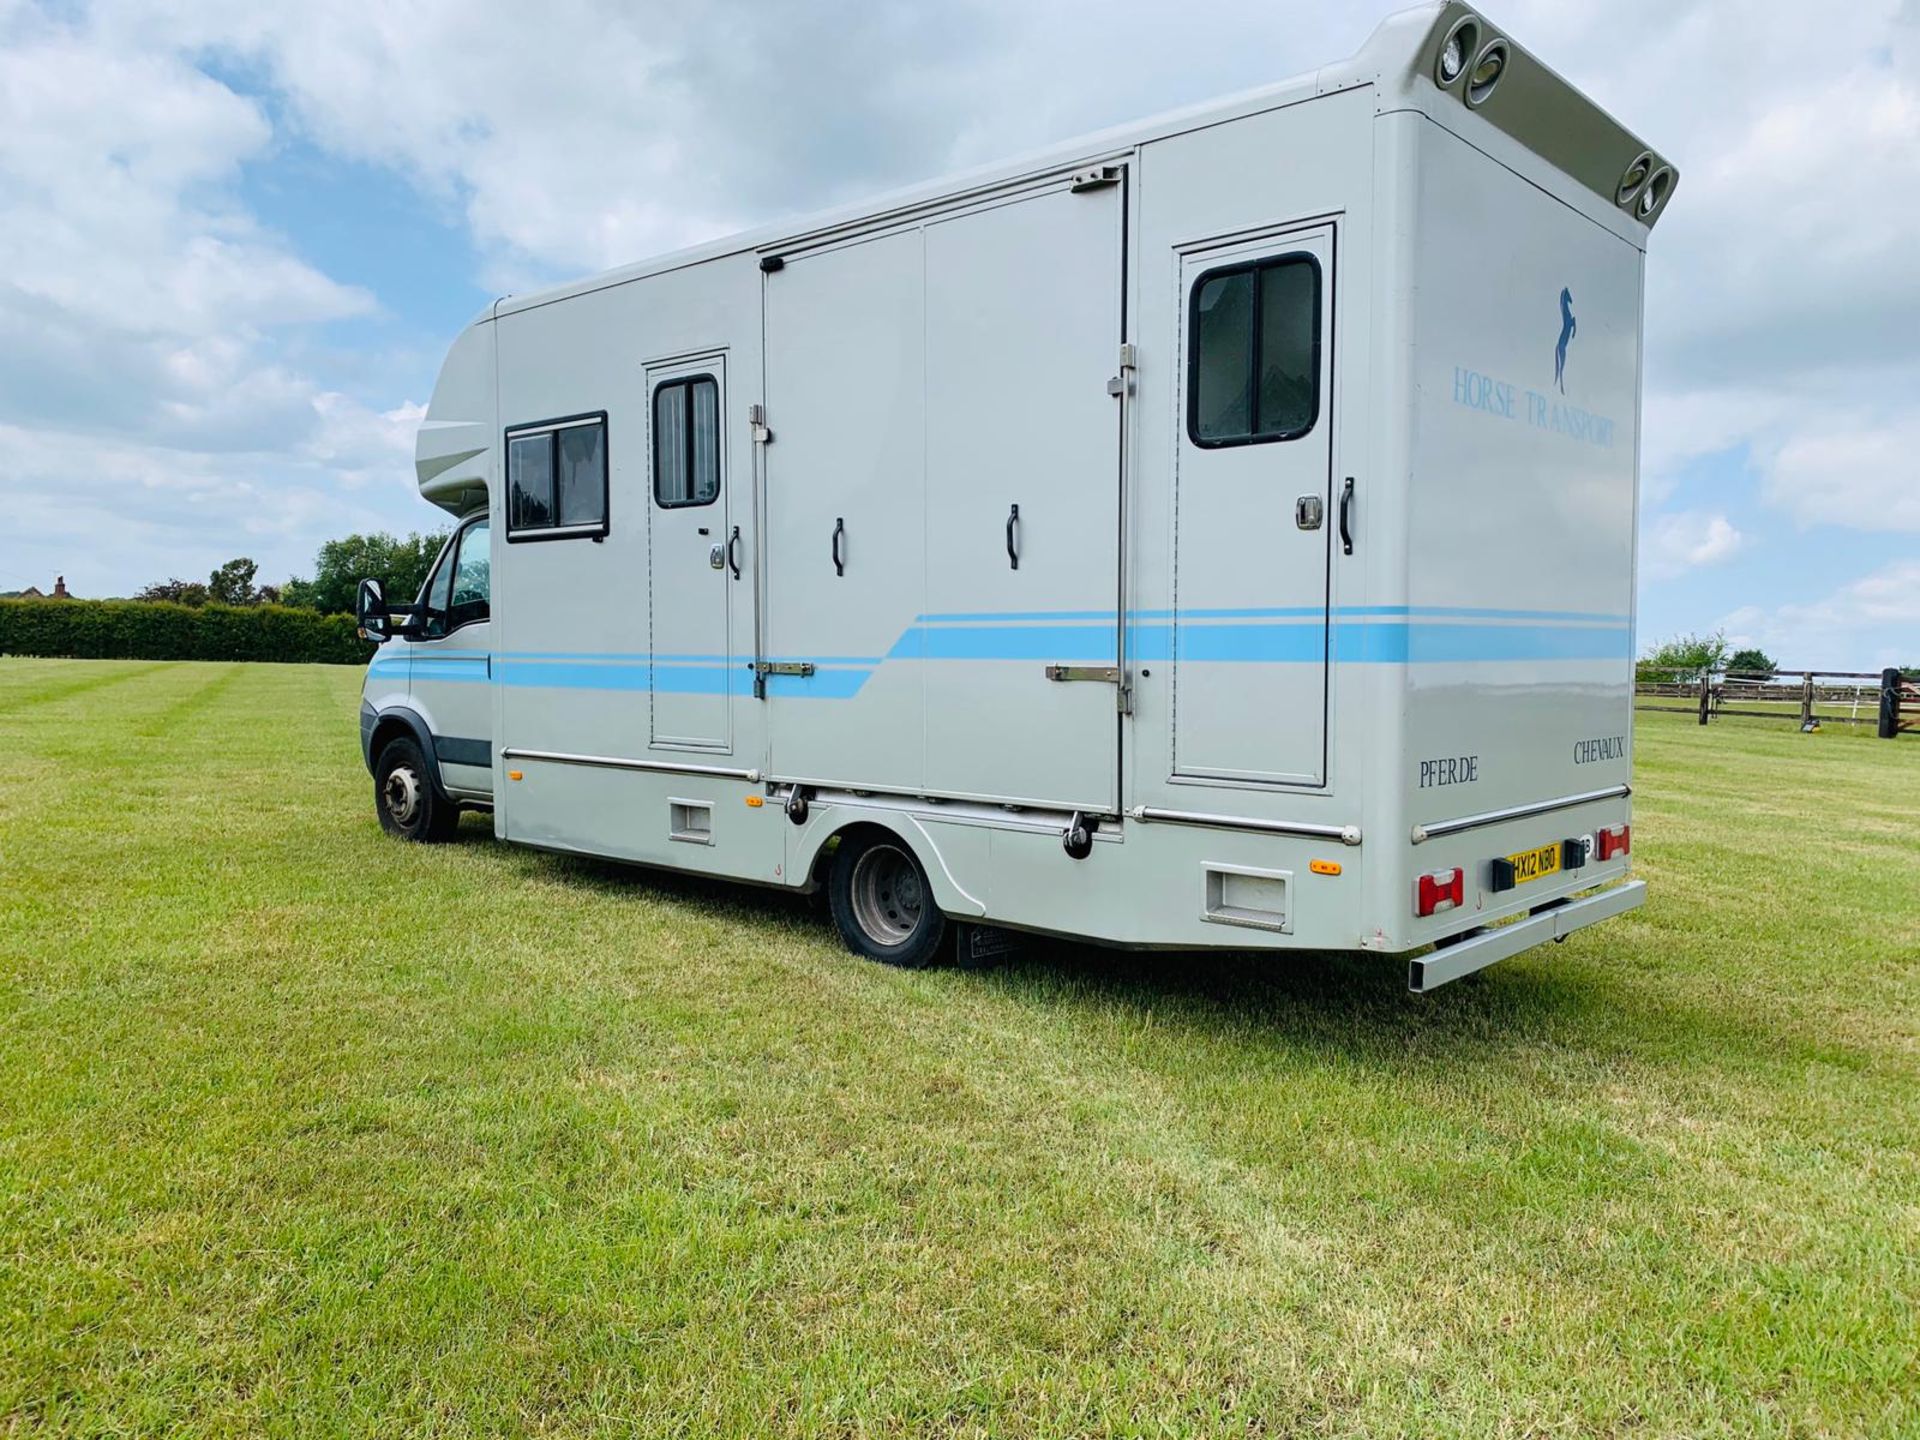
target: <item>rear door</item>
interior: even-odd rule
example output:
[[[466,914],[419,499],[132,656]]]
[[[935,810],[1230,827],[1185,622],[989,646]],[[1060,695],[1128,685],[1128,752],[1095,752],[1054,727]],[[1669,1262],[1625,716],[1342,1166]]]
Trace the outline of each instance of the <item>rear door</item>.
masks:
[[[1172,659],[1174,678],[1174,774],[1192,779],[1316,786],[1326,782],[1329,547],[1338,528],[1339,499],[1330,476],[1335,230],[1327,225],[1182,256],[1182,377],[1179,396]]]

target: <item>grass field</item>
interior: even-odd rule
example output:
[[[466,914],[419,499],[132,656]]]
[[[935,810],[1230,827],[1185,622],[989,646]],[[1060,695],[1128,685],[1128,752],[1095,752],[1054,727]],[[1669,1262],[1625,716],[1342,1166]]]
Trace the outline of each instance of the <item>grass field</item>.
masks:
[[[325,668],[0,661],[0,1435],[814,1435],[1892,1436],[1920,1428],[1920,742],[1641,716],[1634,855],[1652,893],[1646,909],[1419,1000],[1394,961],[1138,957],[1043,945],[998,971],[901,973],[852,960],[804,902],[500,848],[476,819],[451,847],[403,847],[379,833],[356,743],[357,673]]]

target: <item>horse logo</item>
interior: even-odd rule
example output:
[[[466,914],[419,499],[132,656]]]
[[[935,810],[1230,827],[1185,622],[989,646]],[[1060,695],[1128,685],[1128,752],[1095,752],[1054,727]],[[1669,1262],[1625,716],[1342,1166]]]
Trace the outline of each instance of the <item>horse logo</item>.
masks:
[[[1572,307],[1571,289],[1563,288],[1560,294],[1561,328],[1555,350],[1555,382],[1561,393],[1565,394],[1564,371],[1569,343],[1574,338],[1577,326]]]

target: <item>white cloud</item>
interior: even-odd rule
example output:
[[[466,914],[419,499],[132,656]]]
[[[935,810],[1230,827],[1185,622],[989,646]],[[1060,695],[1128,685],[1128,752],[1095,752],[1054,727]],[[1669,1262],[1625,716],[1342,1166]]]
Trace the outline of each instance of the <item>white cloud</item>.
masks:
[[[1690,570],[1718,564],[1730,559],[1743,548],[1746,539],[1724,514],[1684,511],[1655,516],[1647,527],[1642,549],[1642,568],[1656,578],[1670,578]]]
[[[188,473],[273,475],[359,501],[406,491],[407,397],[359,393],[353,368],[287,341],[299,329],[371,312],[375,298],[324,273],[245,210],[235,178],[292,139],[405,176],[434,211],[465,221],[486,283],[519,290],[795,211],[818,208],[1154,111],[1273,80],[1350,52],[1399,0],[1312,3],[966,0],[939,7],[855,0],[777,7],[760,0],[556,0],[538,7],[476,0],[340,0],[325,6],[262,6],[255,0],[0,0],[0,424],[139,447]],[[1501,24],[1682,167],[1681,189],[1649,241],[1644,456],[1647,497],[1678,512],[1649,522],[1645,571],[1655,579],[1724,562],[1765,525],[1726,496],[1688,491],[1689,464],[1722,451],[1749,451],[1768,507],[1806,526],[1920,529],[1901,457],[1920,450],[1920,8],[1894,0],[1815,8],[1718,0],[1628,0],[1596,9],[1547,0],[1503,0]]]
[[[1836,525],[1868,530],[1920,531],[1920,413],[1910,413],[1879,425],[1866,420],[1844,426],[1826,425],[1796,434],[1782,444],[1767,465],[1764,494],[1802,525]]]
[[[294,329],[370,313],[374,297],[328,278],[255,220],[234,198],[241,166],[269,155],[273,129],[262,107],[211,78],[167,46],[115,46],[85,22],[17,6],[0,9],[0,390],[0,493],[7,505],[6,584],[45,583],[62,570],[82,593],[130,589],[165,568],[192,575],[251,547],[268,575],[309,564],[315,530],[330,534],[337,479],[408,470],[385,420],[285,361],[278,339]]]
[[[1872,668],[1920,662],[1920,556],[1895,560],[1811,603],[1740,607],[1720,622],[1734,644],[1760,644],[1791,659],[1791,664]]]
[[[317,540],[358,530],[394,528],[395,499],[413,494],[410,457],[420,406],[378,415],[337,394],[322,394],[310,404],[310,438],[286,449],[216,450],[171,447],[144,440],[0,424],[0,466],[12,530],[34,537],[33,560],[11,559],[0,574],[0,588],[49,584],[54,573],[64,573],[77,595],[120,595],[168,575],[197,579],[238,553],[258,560],[263,582],[310,572]],[[420,506],[406,528],[433,529],[444,518]]]

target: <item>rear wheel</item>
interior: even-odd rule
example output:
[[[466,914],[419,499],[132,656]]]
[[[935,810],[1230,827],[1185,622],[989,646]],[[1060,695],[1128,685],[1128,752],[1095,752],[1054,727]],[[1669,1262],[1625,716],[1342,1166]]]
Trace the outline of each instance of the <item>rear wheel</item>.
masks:
[[[831,913],[845,943],[857,955],[894,965],[918,969],[936,963],[948,928],[944,915],[937,909],[924,868],[904,844],[888,834],[865,834],[843,838],[835,854],[828,886]]]
[[[390,741],[381,751],[374,773],[376,807],[382,827],[390,834],[415,842],[438,842],[450,839],[458,823],[458,807],[436,791],[424,754],[414,738],[403,736]]]

